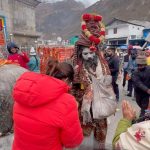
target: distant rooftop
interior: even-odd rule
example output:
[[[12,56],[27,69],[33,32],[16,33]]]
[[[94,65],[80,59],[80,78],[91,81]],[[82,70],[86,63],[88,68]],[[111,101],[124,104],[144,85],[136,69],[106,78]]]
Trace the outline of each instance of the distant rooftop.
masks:
[[[35,7],[43,1],[40,0],[15,0],[21,2],[27,5]]]
[[[123,20],[118,18],[114,18],[105,26],[108,26],[112,24],[113,22],[118,20],[119,21],[129,24],[137,25],[138,26],[142,26],[146,28],[150,28],[150,22],[148,21],[132,20]]]
[[[150,28],[150,22],[149,21],[145,21],[133,20],[129,20],[128,22],[130,23],[131,21],[131,23],[140,25],[145,27],[146,28]]]

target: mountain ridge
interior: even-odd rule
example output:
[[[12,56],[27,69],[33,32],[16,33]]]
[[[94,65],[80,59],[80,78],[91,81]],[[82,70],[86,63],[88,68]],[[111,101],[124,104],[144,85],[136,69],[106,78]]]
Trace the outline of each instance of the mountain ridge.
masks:
[[[75,20],[79,20],[75,17],[80,15],[77,14],[81,12],[85,9],[85,8],[83,4],[81,2],[77,2],[74,0],[64,0],[66,1],[61,1],[54,3],[41,3],[36,9],[36,17],[37,31],[39,31],[43,33],[44,34],[43,38],[48,39],[52,39],[57,37],[55,36],[62,36],[64,33],[64,29],[66,33],[67,32],[67,28],[71,27],[70,26],[74,21]]]
[[[64,26],[62,19],[63,21],[65,17],[65,20],[67,25],[61,29],[60,31],[59,26],[56,30],[58,30],[57,34],[61,33],[59,34],[65,39],[67,39],[75,35],[79,35],[81,31],[80,22],[81,24],[81,15],[84,13],[97,13],[103,16],[103,20],[105,24],[106,24],[112,20],[114,18],[116,18],[128,21],[129,20],[149,21],[150,21],[150,0],[101,0],[97,2],[93,5],[89,7],[86,10],[82,3],[81,3],[75,7],[75,5],[74,0],[65,0],[65,2],[63,0],[61,4],[61,5],[65,6],[65,10],[64,8],[62,12],[59,13],[63,16],[61,21]],[[48,15],[50,16],[46,18],[47,22],[45,21],[43,24],[43,28],[51,28],[51,31],[56,31],[54,27],[58,25],[48,26],[49,22],[53,22],[56,17],[57,19],[57,15],[53,13],[53,15]],[[74,6],[71,10],[76,9],[78,10],[74,11],[73,15],[68,11],[69,7],[73,7],[71,5],[71,1],[72,2]],[[65,3],[66,1],[70,3],[69,5],[65,5],[67,4]],[[57,24],[59,24],[59,22],[54,22]],[[68,18],[68,13],[70,13]],[[50,31],[47,31],[47,33],[50,32]],[[80,5],[81,7],[78,6]]]

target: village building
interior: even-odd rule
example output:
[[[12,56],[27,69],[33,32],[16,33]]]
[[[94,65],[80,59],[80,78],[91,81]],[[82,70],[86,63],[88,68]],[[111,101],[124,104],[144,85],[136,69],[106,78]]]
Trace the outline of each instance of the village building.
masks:
[[[36,30],[35,17],[35,7],[42,1],[38,0],[0,0],[0,19],[1,35],[1,37],[3,32],[4,36],[5,42],[6,43],[10,41],[14,41],[19,45],[23,47],[24,46],[29,46],[34,45],[37,40],[38,37],[40,37],[40,32],[39,34]],[[2,41],[1,40],[0,45],[2,45],[1,43],[4,41]]]
[[[150,26],[150,22],[144,21],[132,20],[126,21],[116,18],[115,18],[109,22],[106,26],[106,36],[107,44],[110,45],[128,45],[130,41],[131,42],[131,44],[133,40],[135,45],[137,43],[138,43],[139,40],[141,43],[142,39],[144,43],[143,32],[143,30],[149,26]]]

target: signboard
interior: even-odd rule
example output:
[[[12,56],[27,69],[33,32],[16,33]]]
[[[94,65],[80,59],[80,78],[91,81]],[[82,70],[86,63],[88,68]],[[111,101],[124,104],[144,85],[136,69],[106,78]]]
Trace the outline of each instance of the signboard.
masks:
[[[4,18],[2,17],[0,17],[0,46],[5,46],[5,35],[4,22]]]
[[[5,44],[5,37],[3,31],[0,31],[0,46],[4,46]]]

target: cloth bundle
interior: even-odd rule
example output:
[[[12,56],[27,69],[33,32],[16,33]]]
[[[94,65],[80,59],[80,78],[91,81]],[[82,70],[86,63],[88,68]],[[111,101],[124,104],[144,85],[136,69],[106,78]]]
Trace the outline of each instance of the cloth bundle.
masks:
[[[105,75],[103,79],[103,80],[95,78],[96,77],[92,76],[92,84],[93,94],[93,98],[92,102],[90,102],[83,98],[82,108],[81,110],[83,117],[83,123],[85,124],[92,121],[92,118],[95,119],[103,119],[108,117],[112,115],[113,114],[115,114],[117,106],[115,99],[115,95],[113,91],[111,83],[112,79],[113,78],[109,75]],[[91,118],[90,111],[90,110],[92,106],[92,110],[93,118],[92,116]]]

